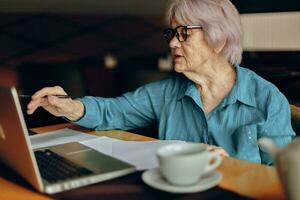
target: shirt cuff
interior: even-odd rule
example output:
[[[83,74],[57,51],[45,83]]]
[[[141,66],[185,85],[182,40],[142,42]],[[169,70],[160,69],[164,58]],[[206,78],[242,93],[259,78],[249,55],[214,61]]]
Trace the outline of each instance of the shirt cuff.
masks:
[[[99,114],[95,108],[94,98],[92,97],[88,97],[88,96],[81,99],[76,99],[82,102],[84,106],[84,115],[79,119],[75,121],[71,121],[71,122],[84,127],[93,129],[97,127],[97,118]]]

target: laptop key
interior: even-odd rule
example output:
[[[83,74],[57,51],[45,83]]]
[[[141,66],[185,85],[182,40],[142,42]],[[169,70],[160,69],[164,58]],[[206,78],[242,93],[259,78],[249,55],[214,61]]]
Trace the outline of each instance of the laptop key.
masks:
[[[53,183],[66,180],[66,179],[70,179],[88,175],[93,173],[91,170],[81,167],[74,163],[66,159],[52,151],[51,151],[47,149],[45,150],[41,150],[35,151],[35,155],[40,172],[42,177],[48,181],[49,183]]]

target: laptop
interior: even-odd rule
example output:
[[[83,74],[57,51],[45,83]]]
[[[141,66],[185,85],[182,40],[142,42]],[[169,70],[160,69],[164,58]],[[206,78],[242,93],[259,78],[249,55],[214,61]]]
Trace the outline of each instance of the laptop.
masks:
[[[37,149],[33,150],[30,141],[29,136],[16,89],[13,87],[0,87],[0,160],[19,174],[40,192],[50,194],[56,193],[88,185],[107,180],[125,175],[136,171],[134,166],[112,157],[101,153],[79,143],[75,142],[52,146],[45,148]]]

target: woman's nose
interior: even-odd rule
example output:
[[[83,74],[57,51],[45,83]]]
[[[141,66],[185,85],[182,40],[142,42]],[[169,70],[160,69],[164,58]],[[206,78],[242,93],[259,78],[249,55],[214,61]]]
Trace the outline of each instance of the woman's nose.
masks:
[[[176,37],[175,35],[170,41],[169,43],[169,47],[172,48],[180,47],[181,45],[181,44]]]

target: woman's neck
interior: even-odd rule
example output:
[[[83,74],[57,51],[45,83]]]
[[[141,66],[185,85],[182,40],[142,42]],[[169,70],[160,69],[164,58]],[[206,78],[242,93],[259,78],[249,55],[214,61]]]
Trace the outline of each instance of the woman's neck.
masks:
[[[191,80],[199,87],[204,89],[211,93],[214,93],[214,91],[219,92],[220,88],[222,90],[229,87],[231,89],[235,82],[236,75],[234,67],[227,61],[223,59],[219,58],[220,59],[216,59],[206,62],[203,66],[199,66],[197,69],[199,70],[194,71],[184,72],[184,75]]]
[[[202,102],[206,113],[210,112],[214,108],[219,104],[222,100],[231,90],[235,84],[236,76],[235,68],[227,61],[223,59],[218,58],[205,63],[203,66],[199,66],[198,70],[193,72],[184,72],[184,75],[195,83],[201,95]]]

